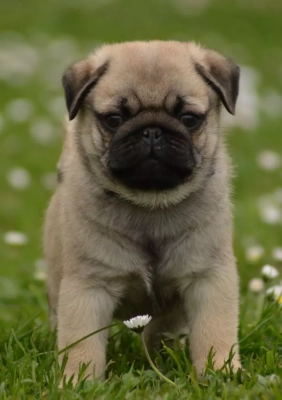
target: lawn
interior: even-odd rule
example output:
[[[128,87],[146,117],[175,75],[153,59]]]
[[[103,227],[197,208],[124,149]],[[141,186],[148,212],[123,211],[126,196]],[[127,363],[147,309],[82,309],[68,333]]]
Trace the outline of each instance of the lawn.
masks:
[[[264,297],[265,288],[256,293],[249,289],[250,280],[259,276],[262,265],[269,264],[275,266],[281,274],[275,281],[267,283],[266,288],[282,280],[282,257],[273,250],[282,247],[282,57],[281,37],[282,3],[278,0],[238,0],[230,2],[222,0],[51,0],[47,1],[25,0],[1,0],[0,5],[0,172],[0,399],[166,399],[282,399],[282,306]],[[57,362],[55,338],[48,330],[47,307],[41,239],[44,213],[54,186],[56,163],[61,149],[65,108],[60,80],[63,70],[72,62],[84,56],[99,43],[154,38],[163,39],[195,40],[234,58],[242,67],[242,83],[236,118],[225,120],[223,125],[236,170],[234,181],[234,244],[241,281],[241,305],[240,346],[244,370],[236,374],[225,374],[208,368],[205,376],[197,377],[189,361],[189,356],[185,347],[173,352],[164,348],[152,357],[159,369],[176,384],[176,388],[162,382],[148,364],[139,337],[119,323],[113,330],[108,349],[108,372],[106,382],[80,382],[74,389],[69,382],[61,391],[57,388],[62,374]],[[19,237],[6,233],[14,231],[22,233]]]

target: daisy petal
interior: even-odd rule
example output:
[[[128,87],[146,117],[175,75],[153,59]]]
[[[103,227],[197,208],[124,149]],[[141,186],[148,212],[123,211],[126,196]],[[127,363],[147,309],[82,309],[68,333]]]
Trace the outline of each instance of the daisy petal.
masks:
[[[129,320],[123,321],[123,322],[128,328],[137,332],[142,332],[145,326],[151,321],[152,317],[148,315],[144,315],[142,316],[138,316]]]
[[[269,265],[266,265],[262,268],[261,272],[263,276],[264,277],[268,279],[275,279],[279,274],[278,270],[274,267]]]
[[[262,279],[258,278],[253,278],[249,283],[249,290],[255,293],[261,292],[262,291],[264,287],[264,283]]]

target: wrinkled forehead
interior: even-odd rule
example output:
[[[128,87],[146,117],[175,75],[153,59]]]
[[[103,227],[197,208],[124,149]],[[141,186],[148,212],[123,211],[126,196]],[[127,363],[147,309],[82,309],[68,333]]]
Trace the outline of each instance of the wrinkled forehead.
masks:
[[[140,50],[132,48],[131,50],[116,52],[110,57],[108,70],[99,82],[92,94],[93,103],[96,110],[101,113],[120,109],[121,105],[125,103],[129,107],[132,112],[137,112],[141,108],[164,108],[168,109],[173,108],[176,102],[180,99],[196,111],[205,113],[209,105],[209,91],[208,87],[201,77],[196,72],[193,61],[190,57],[188,52],[168,54],[164,51],[151,51],[145,48]]]

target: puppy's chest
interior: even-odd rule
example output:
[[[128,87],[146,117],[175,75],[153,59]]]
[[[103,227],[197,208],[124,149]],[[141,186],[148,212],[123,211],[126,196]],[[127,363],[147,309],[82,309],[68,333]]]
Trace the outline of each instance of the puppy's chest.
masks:
[[[122,318],[129,318],[137,315],[148,314],[154,316],[170,309],[179,299],[178,289],[177,281],[163,274],[163,261],[164,243],[157,243],[151,240],[146,240],[142,246],[142,250],[146,258],[147,262],[143,270],[141,275],[133,273],[129,280],[120,306],[117,315]]]

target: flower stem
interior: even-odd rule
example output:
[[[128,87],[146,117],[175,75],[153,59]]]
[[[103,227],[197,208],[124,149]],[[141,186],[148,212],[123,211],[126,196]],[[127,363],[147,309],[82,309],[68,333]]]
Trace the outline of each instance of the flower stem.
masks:
[[[145,353],[150,365],[155,372],[165,381],[170,384],[174,386],[176,386],[176,384],[160,372],[154,364],[149,354],[144,338],[143,334],[141,332],[141,338],[144,348]]]

